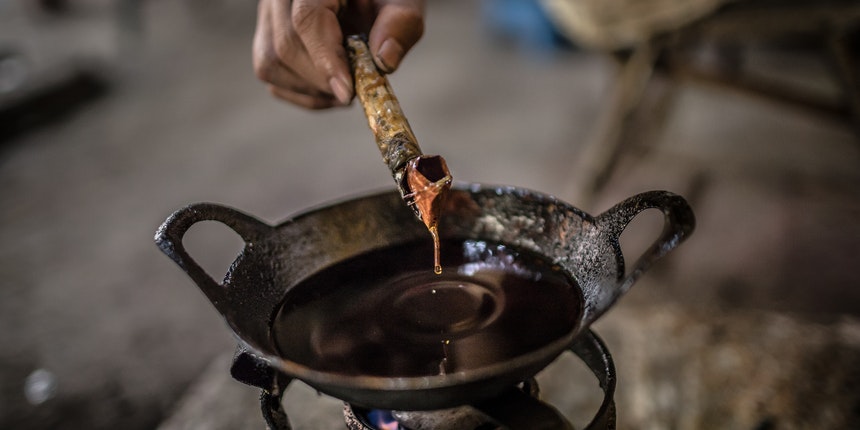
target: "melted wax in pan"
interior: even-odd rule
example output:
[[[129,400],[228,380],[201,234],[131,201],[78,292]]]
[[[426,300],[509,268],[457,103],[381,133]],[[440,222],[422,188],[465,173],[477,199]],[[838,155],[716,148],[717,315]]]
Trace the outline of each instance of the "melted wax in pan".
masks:
[[[366,253],[327,268],[289,290],[273,322],[273,337],[282,357],[316,370],[354,375],[393,377],[429,376],[470,370],[506,361],[546,345],[570,333],[578,322],[583,308],[580,289],[561,269],[537,254],[513,249],[505,245],[471,241],[444,241],[444,264],[451,268],[439,276],[426,270],[429,257],[421,243],[416,242]]]

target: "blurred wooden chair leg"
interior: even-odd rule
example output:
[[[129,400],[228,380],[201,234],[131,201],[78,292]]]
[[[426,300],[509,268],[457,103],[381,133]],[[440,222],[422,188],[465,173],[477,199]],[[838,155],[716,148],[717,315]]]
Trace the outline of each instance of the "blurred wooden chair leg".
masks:
[[[576,171],[577,179],[574,184],[577,189],[577,197],[583,201],[593,199],[605,185],[611,176],[621,154],[629,146],[631,137],[637,133],[631,129],[644,94],[653,76],[658,52],[654,42],[649,41],[643,43],[634,49],[629,57],[622,61],[620,71],[615,79],[608,105],[604,108],[594,133],[585,146],[578,158]]]
[[[860,137],[860,23],[854,23],[853,27],[838,29],[830,33],[827,43],[828,53],[835,73],[845,93],[846,101],[855,133]]]
[[[634,48],[631,55],[623,60],[611,94],[593,134],[579,155],[574,182],[576,201],[581,204],[592,200],[604,189],[616,170],[621,156],[636,147],[644,147],[656,136],[648,134],[661,130],[670,106],[674,83],[681,81],[693,81],[712,84],[800,108],[827,118],[851,122],[856,133],[860,135],[860,20],[860,6],[849,1],[837,1],[824,5],[800,2],[777,6],[754,3],[733,5],[678,30],[653,37]],[[779,83],[768,77],[757,77],[740,67],[736,52],[721,52],[718,64],[699,64],[693,56],[705,41],[744,45],[750,42],[776,42],[799,35],[819,42],[831,65],[831,76],[841,85],[842,95],[837,98],[805,89]],[[653,101],[655,89],[663,83],[669,84],[669,96],[657,94],[657,105]]]

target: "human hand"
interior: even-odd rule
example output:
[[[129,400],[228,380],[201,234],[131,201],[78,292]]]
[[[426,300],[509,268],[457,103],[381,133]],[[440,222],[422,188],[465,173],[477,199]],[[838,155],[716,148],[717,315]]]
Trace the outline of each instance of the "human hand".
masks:
[[[322,109],[349,104],[354,96],[353,83],[343,42],[345,34],[362,33],[368,34],[368,45],[377,67],[384,72],[390,73],[397,69],[405,55],[423,35],[424,23],[424,0],[260,0],[258,6],[258,18],[253,45],[253,65],[257,77],[267,83],[274,96],[308,109]]]

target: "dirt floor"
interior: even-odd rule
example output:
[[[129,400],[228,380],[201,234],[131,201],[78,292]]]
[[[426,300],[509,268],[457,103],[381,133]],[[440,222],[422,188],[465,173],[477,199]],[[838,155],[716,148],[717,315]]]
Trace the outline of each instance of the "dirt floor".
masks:
[[[25,12],[22,34],[0,29],[0,49],[31,33],[39,70],[73,66],[98,71],[107,92],[55,120],[0,143],[0,414],[0,428],[149,429],[167,418],[186,389],[214,358],[236,346],[233,337],[200,291],[152,242],[154,231],[171,212],[192,202],[211,201],[233,206],[273,224],[305,208],[371,190],[393,186],[359,107],[311,113],[273,100],[251,70],[250,47],[255,17],[253,1],[110,2],[91,0],[56,18]],[[695,210],[698,226],[692,238],[650,272],[622,303],[631,307],[670,304],[691,309],[778,311],[804,321],[826,321],[860,314],[860,141],[847,124],[713,87],[682,83],[654,148],[628,153],[602,194],[586,200],[575,183],[577,158],[593,133],[616,70],[612,61],[600,54],[578,50],[545,51],[500,38],[488,29],[482,3],[444,1],[428,4],[427,33],[391,81],[425,152],[444,154],[457,181],[518,185],[555,195],[595,215],[636,192],[662,188],[686,196]],[[215,276],[225,271],[240,245],[223,226],[206,223],[189,232],[189,251]],[[644,237],[656,236],[654,218],[643,217]]]

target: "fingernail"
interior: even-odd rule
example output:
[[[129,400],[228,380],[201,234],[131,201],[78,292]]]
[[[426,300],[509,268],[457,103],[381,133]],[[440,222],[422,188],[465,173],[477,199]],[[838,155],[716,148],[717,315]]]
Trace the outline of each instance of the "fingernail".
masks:
[[[351,87],[344,79],[340,79],[336,77],[332,77],[329,81],[329,83],[335,96],[341,104],[345,105],[349,104],[353,96],[353,91]]]
[[[392,72],[397,69],[404,55],[404,51],[401,45],[394,39],[386,39],[382,44],[377,54],[377,60],[380,64],[385,72]]]

